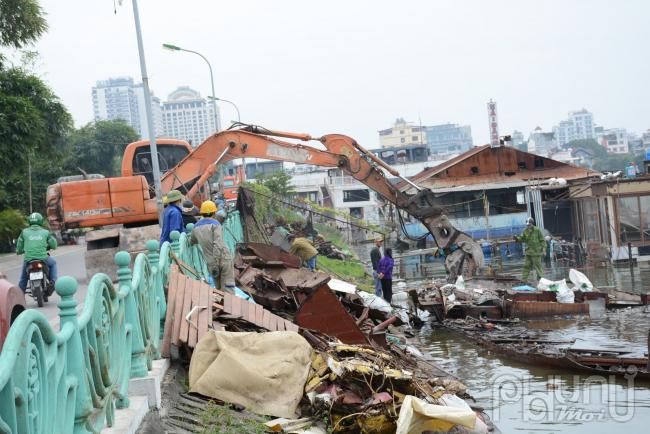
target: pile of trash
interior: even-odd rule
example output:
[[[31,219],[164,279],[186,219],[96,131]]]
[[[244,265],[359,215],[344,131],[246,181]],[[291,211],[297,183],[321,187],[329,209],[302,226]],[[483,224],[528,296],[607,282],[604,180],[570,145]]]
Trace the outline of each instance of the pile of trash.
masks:
[[[243,406],[249,411],[279,418],[266,424],[271,431],[314,433],[404,433],[428,431],[476,433],[488,433],[494,428],[480,408],[471,407],[465,400],[472,400],[461,381],[424,359],[417,349],[408,345],[413,310],[392,306],[380,298],[356,289],[354,285],[335,279],[326,274],[300,268],[298,259],[273,246],[249,243],[239,246],[235,261],[236,281],[240,294],[225,294],[217,290],[213,291],[213,331],[200,339],[191,356],[189,378],[190,392]],[[407,305],[411,298],[407,292],[395,294]]]

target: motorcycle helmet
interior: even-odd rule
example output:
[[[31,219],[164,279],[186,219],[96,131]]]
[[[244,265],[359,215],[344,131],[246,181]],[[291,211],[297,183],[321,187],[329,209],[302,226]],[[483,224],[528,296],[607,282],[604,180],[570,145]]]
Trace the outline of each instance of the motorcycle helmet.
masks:
[[[31,225],[37,225],[41,226],[43,223],[43,216],[39,213],[35,212],[31,214],[30,214],[28,218],[28,223]]]

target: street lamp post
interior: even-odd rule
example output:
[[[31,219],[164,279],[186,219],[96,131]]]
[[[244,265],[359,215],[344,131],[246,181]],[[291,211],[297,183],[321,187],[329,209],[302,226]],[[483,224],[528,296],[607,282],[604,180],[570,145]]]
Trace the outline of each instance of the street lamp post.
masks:
[[[162,191],[161,187],[159,161],[158,157],[156,139],[156,134],[153,121],[151,97],[149,88],[147,71],[142,38],[137,0],[132,0],[133,9],[140,63],[145,104],[145,113],[146,113],[150,145],[150,151],[152,163],[153,175],[159,225],[162,226],[163,210]]]
[[[163,48],[173,51],[182,51],[192,53],[197,55],[201,57],[207,64],[209,68],[210,76],[211,81],[212,101],[214,116],[215,125],[216,131],[220,131],[220,125],[217,112],[217,107],[216,102],[213,72],[211,65],[207,58],[200,53],[195,51],[186,49],[170,44],[163,44]]]
[[[237,106],[234,102],[222,98],[218,98],[213,96],[208,98],[214,101],[222,101],[230,104],[235,108],[237,115],[237,119],[240,124],[241,122],[240,112]]]
[[[238,123],[242,123],[241,122],[240,112],[237,105],[233,102],[222,98],[218,98],[213,96],[209,98],[214,102],[215,101],[222,101],[230,104],[235,108],[237,115],[237,119]],[[244,180],[246,177],[246,159],[242,157],[242,176]]]

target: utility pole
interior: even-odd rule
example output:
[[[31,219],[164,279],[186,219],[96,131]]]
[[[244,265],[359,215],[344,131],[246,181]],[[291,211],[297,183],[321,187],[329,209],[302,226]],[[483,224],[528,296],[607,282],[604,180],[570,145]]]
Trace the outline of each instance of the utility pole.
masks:
[[[159,163],[156,140],[156,134],[153,120],[151,98],[149,87],[148,78],[141,31],[137,0],[132,0],[133,9],[136,31],[143,88],[145,104],[145,109],[149,134],[150,148],[153,170],[153,175],[159,225],[162,226],[162,217],[163,209],[162,194]]]
[[[32,188],[32,182],[31,161],[31,152],[28,152],[28,176],[29,182],[28,180],[29,186],[29,210],[30,214],[33,213],[33,209]]]

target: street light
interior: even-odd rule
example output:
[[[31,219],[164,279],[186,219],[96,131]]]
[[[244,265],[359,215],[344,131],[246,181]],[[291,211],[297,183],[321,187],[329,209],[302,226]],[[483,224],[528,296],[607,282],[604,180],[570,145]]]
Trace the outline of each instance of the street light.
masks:
[[[231,104],[235,109],[237,113],[238,122],[241,123],[240,112],[237,106],[234,102],[221,98],[215,97],[211,96],[213,97],[208,97],[208,99],[216,101],[222,101]]]
[[[197,55],[201,57],[207,64],[209,68],[211,83],[212,96],[212,100],[214,115],[215,127],[218,132],[220,129],[220,125],[217,113],[217,109],[214,84],[213,71],[210,63],[207,58],[200,53],[192,50],[184,49],[175,45],[171,44],[162,44],[163,48],[172,51],[182,51],[192,53]]]

